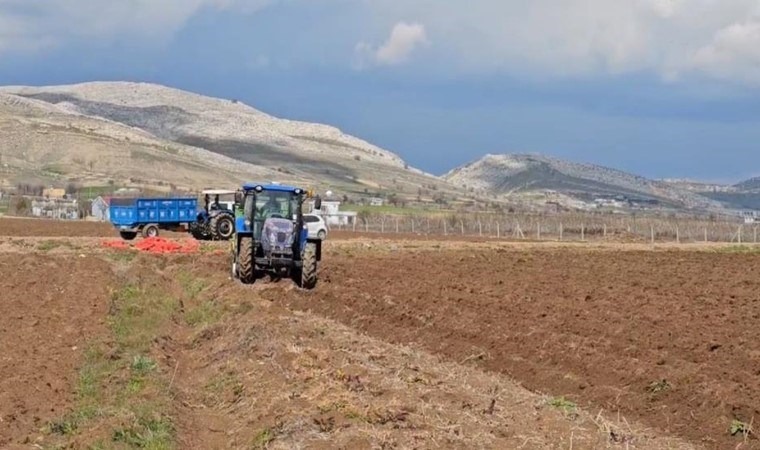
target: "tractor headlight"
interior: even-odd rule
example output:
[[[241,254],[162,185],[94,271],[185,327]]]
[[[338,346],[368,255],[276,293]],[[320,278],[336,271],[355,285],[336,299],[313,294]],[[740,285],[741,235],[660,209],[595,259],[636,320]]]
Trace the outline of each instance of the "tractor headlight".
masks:
[[[302,191],[302,190],[298,188],[294,190],[294,193],[297,195],[301,195]]]
[[[251,226],[251,221],[248,219],[247,218],[244,222],[244,224],[246,228],[250,228]]]
[[[254,188],[254,189],[257,193],[261,193],[263,191],[263,187],[260,185],[259,185]]]

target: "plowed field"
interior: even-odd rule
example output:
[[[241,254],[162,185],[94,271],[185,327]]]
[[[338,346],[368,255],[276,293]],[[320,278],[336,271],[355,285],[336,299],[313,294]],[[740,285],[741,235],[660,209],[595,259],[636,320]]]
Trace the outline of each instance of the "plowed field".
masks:
[[[701,252],[642,252],[532,251],[508,252],[494,250],[475,254],[463,251],[349,255],[331,256],[319,294],[307,297],[287,295],[289,303],[335,319],[388,341],[416,345],[458,361],[476,361],[482,368],[510,375],[530,389],[568,396],[593,410],[619,411],[661,430],[724,449],[737,441],[727,433],[734,418],[748,423],[760,416],[760,345],[757,340],[760,315],[760,256]],[[272,301],[280,300],[280,293],[272,293]]]
[[[369,448],[373,447],[520,448],[599,448],[631,445],[640,448],[760,448],[752,428],[760,414],[760,351],[757,328],[760,311],[760,253],[751,248],[722,250],[689,248],[640,250],[641,246],[568,247],[481,242],[327,240],[318,288],[310,293],[296,289],[290,281],[262,281],[247,287],[228,279],[226,243],[204,243],[196,255],[152,255],[102,247],[103,237],[113,238],[109,228],[69,224],[65,232],[80,237],[70,245],[44,245],[39,236],[60,237],[59,222],[36,222],[33,226],[11,228],[0,219],[0,235],[18,236],[0,251],[0,344],[3,349],[0,371],[0,445],[65,444],[76,448],[138,438],[159,425],[180,448]],[[90,389],[82,389],[83,376],[97,373]],[[161,410],[143,417],[145,407]],[[94,346],[100,350],[87,356],[85,349]]]

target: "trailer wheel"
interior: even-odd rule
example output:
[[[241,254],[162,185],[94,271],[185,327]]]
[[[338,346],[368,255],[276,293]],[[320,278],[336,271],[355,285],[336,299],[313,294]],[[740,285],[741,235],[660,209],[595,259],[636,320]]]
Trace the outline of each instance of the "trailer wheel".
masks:
[[[129,231],[120,231],[120,235],[122,239],[130,241],[135,239],[137,235],[137,232]]]
[[[157,225],[153,224],[148,224],[142,229],[142,233],[143,237],[147,238],[156,237],[159,235],[159,229]]]
[[[255,280],[254,243],[253,237],[241,237],[237,257],[237,266],[238,276],[242,283],[247,284],[252,284]]]

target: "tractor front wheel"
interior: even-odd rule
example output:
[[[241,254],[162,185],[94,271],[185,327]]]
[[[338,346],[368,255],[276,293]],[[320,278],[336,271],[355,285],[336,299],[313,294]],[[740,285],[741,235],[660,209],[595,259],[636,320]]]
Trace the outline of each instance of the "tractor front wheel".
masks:
[[[255,282],[254,242],[252,237],[242,237],[240,240],[237,256],[237,266],[238,276],[242,283],[247,284],[251,284]]]
[[[302,259],[302,266],[300,270],[300,280],[297,280],[301,288],[309,290],[314,289],[317,283],[317,248],[316,243],[308,242],[303,252]]]
[[[190,224],[189,229],[192,236],[197,240],[209,240],[210,236],[205,226],[202,224],[195,222]]]

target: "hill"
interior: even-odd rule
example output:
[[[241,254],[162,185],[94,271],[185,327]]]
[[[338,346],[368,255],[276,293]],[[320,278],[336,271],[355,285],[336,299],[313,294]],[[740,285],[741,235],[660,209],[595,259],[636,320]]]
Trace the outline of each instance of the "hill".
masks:
[[[503,155],[488,155],[479,160],[453,170],[443,177],[448,182],[468,187],[480,192],[492,193],[505,197],[519,197],[526,194],[539,193],[563,199],[569,199],[579,204],[590,205],[598,199],[618,200],[633,205],[682,209],[695,209],[706,210],[720,207],[717,203],[702,196],[660,181],[656,181],[618,170],[596,165],[571,162],[536,154],[507,154]]]
[[[237,101],[213,98],[154,84],[119,82],[95,82],[72,85],[43,87],[9,86],[0,88],[0,129],[5,137],[0,143],[0,156],[5,167],[3,181],[7,184],[18,178],[33,177],[52,181],[73,178],[89,183],[148,184],[176,184],[189,188],[237,186],[241,180],[263,179],[306,184],[344,194],[367,194],[391,191],[412,196],[427,188],[446,191],[453,197],[458,194],[436,177],[410,167],[396,154],[349,135],[332,126],[276,118]]]
[[[739,210],[760,210],[760,177],[754,178],[732,185],[726,184],[704,183],[696,181],[680,180],[663,180],[676,187],[683,188],[720,203],[724,207],[728,209]]]
[[[749,179],[736,184],[733,186],[737,191],[747,193],[760,193],[760,177],[756,177]]]

